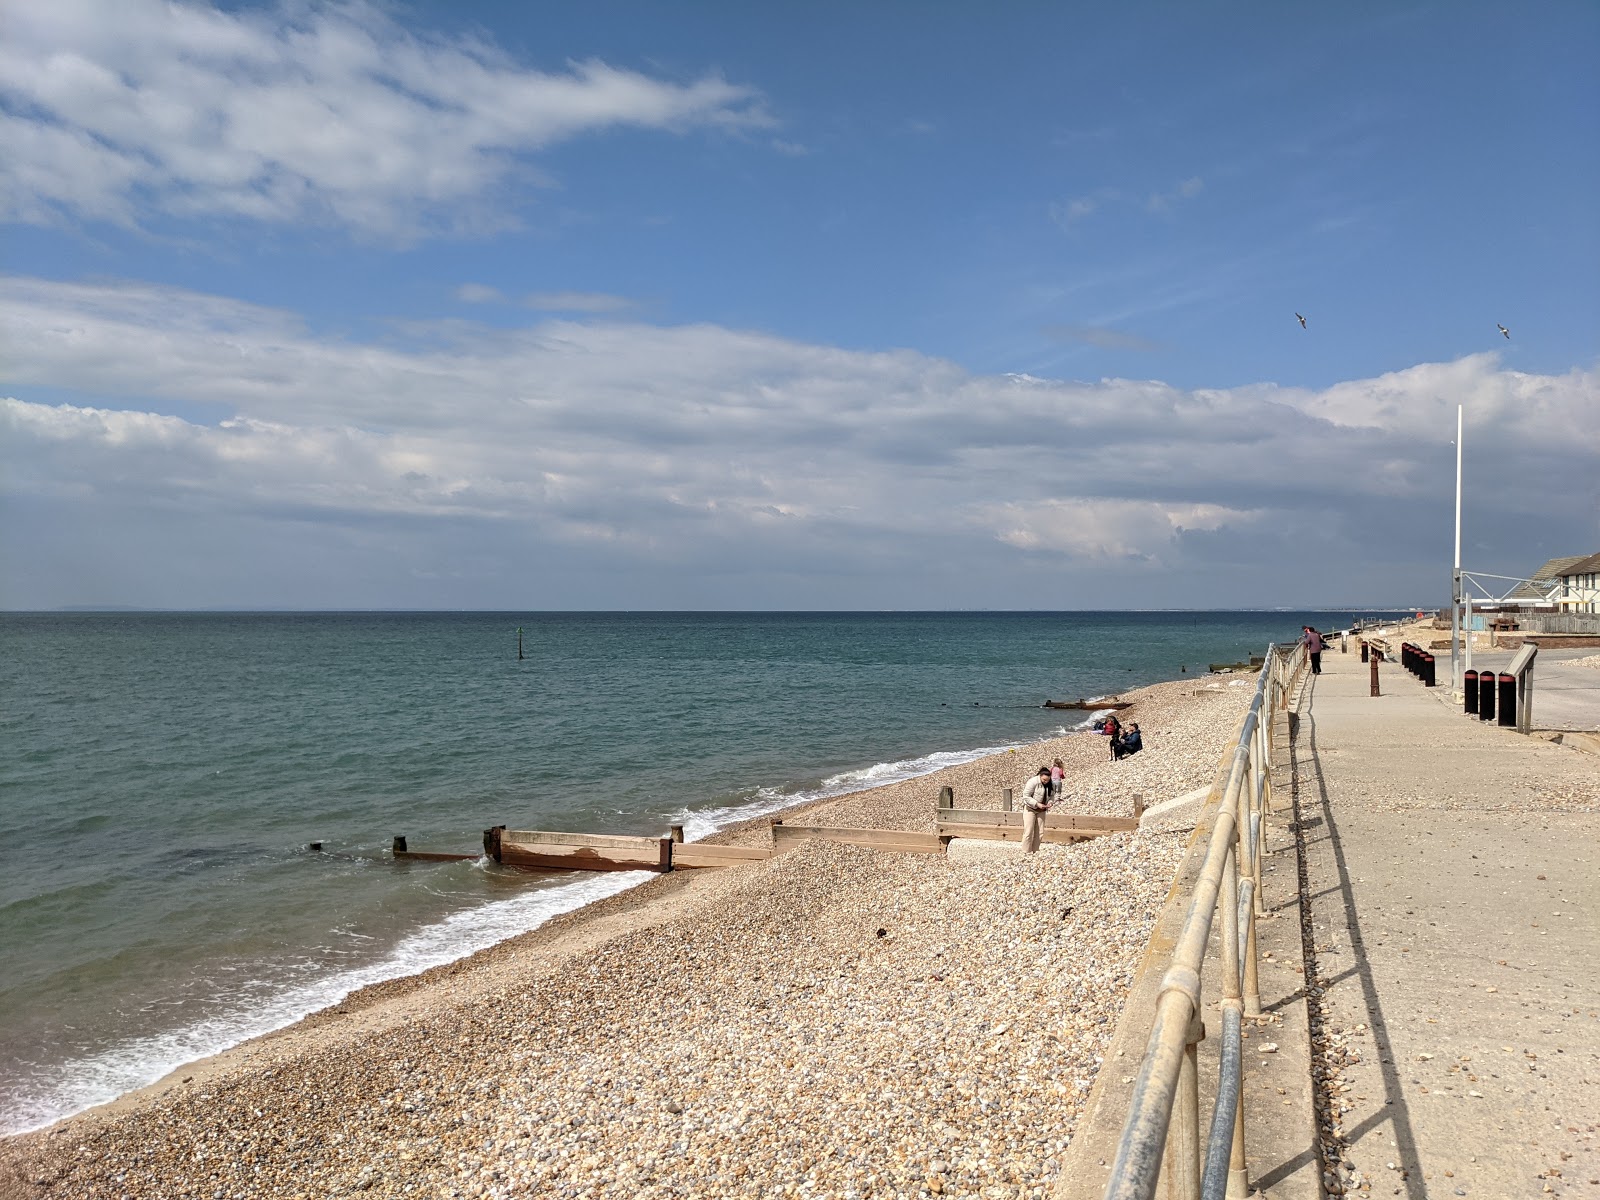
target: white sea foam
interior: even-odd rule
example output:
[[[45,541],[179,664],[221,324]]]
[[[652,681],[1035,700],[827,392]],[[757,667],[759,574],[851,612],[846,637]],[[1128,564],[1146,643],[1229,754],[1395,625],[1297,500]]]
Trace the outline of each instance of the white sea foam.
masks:
[[[409,934],[386,957],[367,965],[269,994],[260,1002],[164,1033],[128,1040],[87,1058],[69,1062],[40,1075],[34,1085],[14,1092],[0,1115],[0,1133],[15,1134],[37,1129],[156,1081],[177,1068],[291,1024],[361,988],[455,961],[507,938],[536,928],[555,917],[654,878],[650,871],[603,874],[464,909]]]

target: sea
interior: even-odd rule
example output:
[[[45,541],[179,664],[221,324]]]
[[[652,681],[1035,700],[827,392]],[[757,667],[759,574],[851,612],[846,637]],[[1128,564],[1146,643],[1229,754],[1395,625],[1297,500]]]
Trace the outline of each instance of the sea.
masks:
[[[1271,641],[1294,641],[1301,626],[1348,627],[1354,612],[686,613],[0,613],[0,1133],[27,1132],[155,1081],[180,1066],[291,1023],[363,986],[445,964],[648,878],[642,874],[523,874],[485,862],[396,862],[388,851],[397,834],[413,849],[473,852],[489,826],[658,835],[680,823],[690,838],[802,801],[911,777],[1088,724],[1084,714],[1042,708],[1044,700],[1101,697],[1261,653]]]

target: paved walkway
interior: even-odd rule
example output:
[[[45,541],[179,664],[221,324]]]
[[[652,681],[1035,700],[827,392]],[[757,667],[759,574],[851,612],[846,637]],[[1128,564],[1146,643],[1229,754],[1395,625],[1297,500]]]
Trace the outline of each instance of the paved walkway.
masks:
[[[1439,1197],[1600,1196],[1600,756],[1532,739],[1466,717],[1436,700],[1395,663],[1382,664],[1381,697],[1370,697],[1367,665],[1334,651],[1301,697],[1292,753],[1309,883],[1310,930],[1324,1039],[1340,1058],[1343,1151],[1338,1178],[1353,1195]]]

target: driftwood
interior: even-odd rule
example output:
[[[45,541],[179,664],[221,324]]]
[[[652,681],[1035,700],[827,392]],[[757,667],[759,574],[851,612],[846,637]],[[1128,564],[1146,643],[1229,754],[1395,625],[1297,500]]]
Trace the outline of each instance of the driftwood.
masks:
[[[1104,710],[1119,710],[1131,707],[1133,703],[1113,699],[1097,701],[1079,699],[1072,701],[1059,701],[1049,700],[1044,703],[1042,707],[1052,709],[1097,711]]]

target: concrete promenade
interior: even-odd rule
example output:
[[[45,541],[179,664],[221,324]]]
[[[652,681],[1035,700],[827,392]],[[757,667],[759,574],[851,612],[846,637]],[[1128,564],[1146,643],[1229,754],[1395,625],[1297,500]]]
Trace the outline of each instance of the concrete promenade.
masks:
[[[1600,1194],[1600,756],[1530,738],[1465,717],[1391,662],[1381,665],[1381,697],[1370,697],[1368,668],[1357,655],[1330,651],[1300,697],[1290,750],[1306,884],[1313,1059],[1330,1075],[1338,1134],[1326,1143],[1336,1190],[1379,1196],[1504,1198]]]

